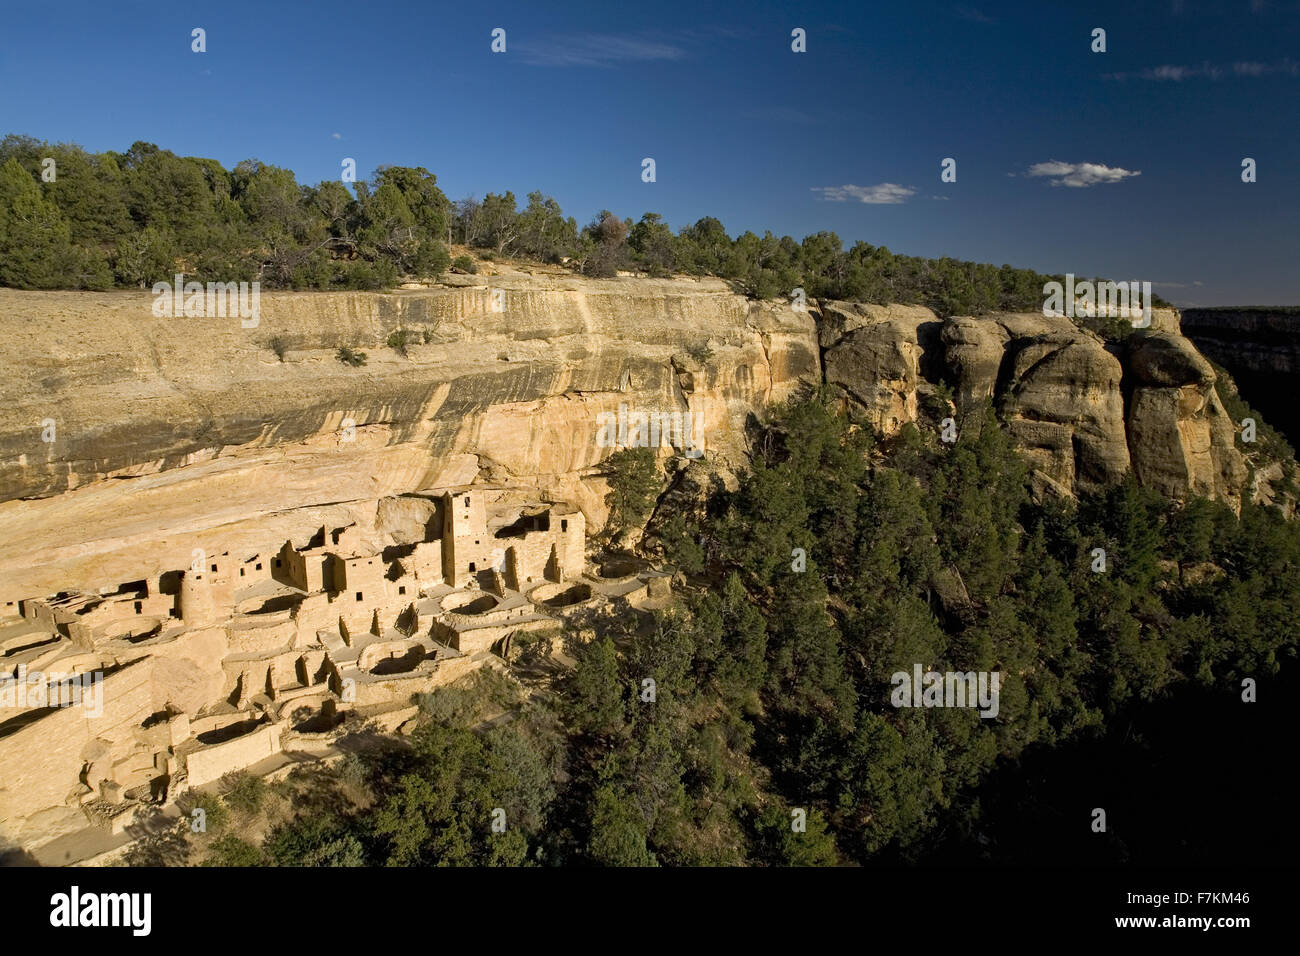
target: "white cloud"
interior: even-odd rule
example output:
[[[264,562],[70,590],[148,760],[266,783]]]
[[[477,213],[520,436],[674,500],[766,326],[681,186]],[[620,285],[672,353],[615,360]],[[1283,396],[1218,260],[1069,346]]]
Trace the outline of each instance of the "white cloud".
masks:
[[[332,134],[332,138],[336,139],[341,139],[342,137],[340,133],[336,132]]]
[[[827,187],[813,187],[813,192],[820,192],[822,200],[838,202],[855,200],[867,204],[901,204],[916,193],[916,188],[892,183],[883,183],[871,186],[848,185]]]
[[[675,60],[685,56],[683,48],[667,43],[639,38],[600,34],[578,34],[545,37],[536,42],[521,43],[516,47],[525,63],[541,66],[567,66],[612,67],[621,63],[641,61]]]
[[[1185,79],[1196,76],[1201,75],[1202,71],[1195,68],[1173,65],[1163,65],[1143,72],[1144,78],[1180,82]]]
[[[1288,59],[1284,59],[1273,63],[1247,62],[1234,63],[1232,68],[1234,73],[1239,76],[1257,77],[1273,74],[1284,74],[1292,76],[1300,75],[1300,64]]]
[[[1069,163],[1052,160],[1030,166],[1026,174],[1030,177],[1049,177],[1053,186],[1062,185],[1075,188],[1084,188],[1100,184],[1119,182],[1127,178],[1141,175],[1140,171],[1132,171],[1118,167],[1109,167],[1103,164],[1093,163]]]
[[[1205,62],[1198,66],[1166,64],[1133,73],[1118,73],[1106,74],[1109,79],[1124,80],[1135,78],[1150,81],[1179,83],[1193,79],[1205,79],[1216,81],[1232,76],[1243,78],[1255,78],[1272,75],[1300,76],[1300,64],[1288,58],[1270,62],[1240,61],[1227,66]]]

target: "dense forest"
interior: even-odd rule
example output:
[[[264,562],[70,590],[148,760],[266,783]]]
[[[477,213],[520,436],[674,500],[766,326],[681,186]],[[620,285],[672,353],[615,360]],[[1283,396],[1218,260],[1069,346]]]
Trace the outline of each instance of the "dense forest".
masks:
[[[760,299],[784,296],[801,287],[810,297],[885,303],[925,304],[941,315],[1041,310],[1044,282],[1064,279],[1014,267],[896,255],[886,247],[857,242],[846,250],[836,234],[822,231],[801,240],[748,231],[732,239],[718,220],[707,216],[674,232],[659,214],[648,212],[636,220],[603,210],[583,227],[542,192],[529,192],[522,210],[513,192],[450,201],[424,167],[381,166],[369,180],[299,185],[292,171],[247,159],[228,171],[214,160],[181,156],[137,141],[127,151],[92,154],[75,145],[46,143],[12,134],[0,141],[0,285],[29,289],[147,288],[180,272],[200,281],[258,281],[268,288],[317,289],[385,289],[405,277],[436,278],[452,266],[452,245],[478,250],[483,258],[510,257],[565,265],[586,276],[610,277],[620,270],[637,270],[653,276],[680,274],[716,276],[733,282],[738,290]],[[454,267],[472,271],[473,259],[465,255]]]
[[[482,671],[469,686],[442,689],[423,700],[424,721],[409,743],[360,749],[330,770],[305,771],[270,786],[248,776],[230,782],[226,795],[188,795],[216,824],[200,837],[185,826],[132,850],[133,863],[200,861],[218,865],[819,865],[927,858],[939,828],[978,841],[986,803],[1006,817],[994,784],[1026,758],[1100,744],[1132,729],[1133,713],[1190,690],[1218,716],[1242,707],[1242,679],[1268,682],[1294,661],[1300,622],[1300,525],[1254,503],[1170,502],[1128,481],[1077,501],[1038,503],[1027,492],[1025,465],[988,409],[975,411],[955,445],[943,443],[929,418],[887,441],[877,441],[819,394],[777,410],[754,435],[751,466],[732,493],[710,481],[705,465],[692,464],[664,491],[663,467],[643,450],[619,452],[610,464],[616,525],[648,528],[641,547],[686,582],[671,610],[588,624],[563,638],[577,665],[541,682]],[[890,674],[917,664],[940,671],[999,671],[1004,678],[996,720],[966,708],[898,709],[890,704]],[[1084,792],[1068,832],[1087,840],[1092,793]],[[1210,764],[1199,782],[1241,778],[1249,769]],[[540,646],[524,649],[515,674],[551,659]],[[1096,779],[1097,793],[1112,793],[1114,784]]]

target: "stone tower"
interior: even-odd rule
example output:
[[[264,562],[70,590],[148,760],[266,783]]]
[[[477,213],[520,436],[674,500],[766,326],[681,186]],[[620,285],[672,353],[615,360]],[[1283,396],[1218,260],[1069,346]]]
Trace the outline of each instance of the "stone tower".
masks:
[[[479,572],[488,569],[492,562],[493,542],[486,529],[486,509],[483,493],[477,489],[444,494],[443,551],[444,575],[447,583],[454,587],[462,587]]]
[[[212,624],[216,617],[215,606],[209,574],[204,571],[196,572],[191,569],[186,571],[180,580],[179,601],[179,609],[182,620],[188,627],[200,627]]]

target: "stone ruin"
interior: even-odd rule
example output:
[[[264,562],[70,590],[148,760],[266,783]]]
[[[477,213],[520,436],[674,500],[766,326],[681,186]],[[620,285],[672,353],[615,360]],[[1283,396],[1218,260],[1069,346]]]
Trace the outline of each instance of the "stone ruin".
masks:
[[[57,862],[69,862],[127,842],[139,808],[168,809],[184,789],[209,787],[234,770],[265,774],[300,761],[328,757],[350,721],[393,731],[416,716],[418,697],[508,653],[517,635],[561,628],[562,618],[581,608],[610,611],[664,601],[670,578],[635,564],[586,571],[586,522],[581,510],[563,506],[509,507],[506,490],[471,487],[377,501],[391,518],[370,527],[320,528],[310,539],[251,554],[195,551],[192,565],[129,582],[41,597],[0,597],[0,840],[32,851],[58,841],[70,847]],[[97,840],[84,838],[91,826],[100,829]]]

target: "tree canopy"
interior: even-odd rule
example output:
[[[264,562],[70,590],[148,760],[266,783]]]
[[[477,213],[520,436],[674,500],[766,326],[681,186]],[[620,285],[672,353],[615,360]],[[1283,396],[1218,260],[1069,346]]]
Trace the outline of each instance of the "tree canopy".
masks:
[[[201,281],[259,281],[270,287],[309,289],[393,287],[402,276],[437,277],[450,266],[450,245],[463,245],[490,254],[565,265],[586,276],[609,277],[621,270],[720,277],[754,298],[790,297],[801,288],[808,297],[926,305],[942,315],[1041,309],[1044,282],[1064,279],[1014,267],[897,255],[885,247],[857,241],[847,250],[834,232],[819,232],[802,239],[748,231],[732,238],[718,219],[707,216],[673,231],[658,213],[646,212],[637,221],[603,209],[581,229],[552,196],[533,190],[523,208],[511,190],[451,202],[425,167],[380,166],[368,180],[300,185],[291,171],[248,159],[227,170],[214,160],[181,156],[140,141],[123,153],[92,154],[73,144],[50,144],[14,134],[0,140],[0,284],[24,288],[96,289],[149,286],[181,272]],[[54,160],[52,181],[42,177],[46,159]]]

